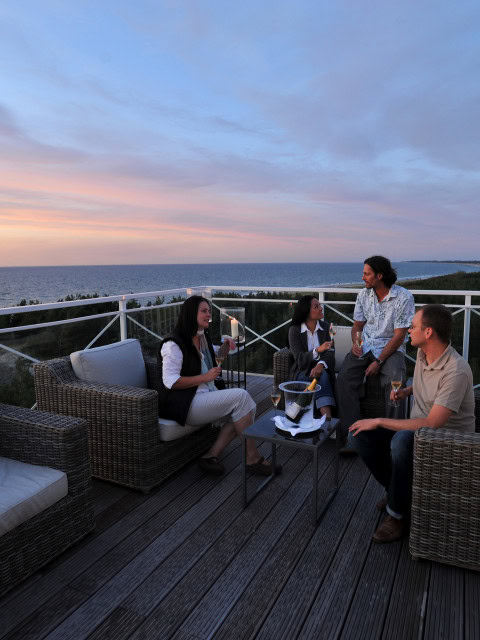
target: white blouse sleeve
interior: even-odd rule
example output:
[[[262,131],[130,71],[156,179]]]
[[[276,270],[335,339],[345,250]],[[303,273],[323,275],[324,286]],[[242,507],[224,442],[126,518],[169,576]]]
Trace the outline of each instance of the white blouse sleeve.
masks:
[[[183,355],[181,350],[177,344],[171,340],[162,345],[161,354],[163,363],[162,368],[162,378],[164,384],[169,390],[181,376],[180,374],[183,362]]]

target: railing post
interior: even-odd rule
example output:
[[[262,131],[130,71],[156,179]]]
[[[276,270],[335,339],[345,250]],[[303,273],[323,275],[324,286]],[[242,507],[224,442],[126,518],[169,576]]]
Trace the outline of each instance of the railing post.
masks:
[[[469,351],[470,322],[471,318],[471,295],[466,295],[465,298],[464,326],[463,341],[463,355],[464,359],[468,361]]]
[[[124,296],[123,299],[119,300],[120,324],[120,340],[123,341],[127,340],[127,329],[126,300]]]

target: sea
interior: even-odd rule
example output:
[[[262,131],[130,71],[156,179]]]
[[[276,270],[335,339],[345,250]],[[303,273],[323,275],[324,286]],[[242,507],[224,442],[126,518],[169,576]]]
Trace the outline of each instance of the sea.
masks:
[[[201,286],[304,287],[312,288],[360,283],[364,263],[340,262],[336,263],[265,263],[124,265],[82,266],[10,267],[0,267],[0,307],[16,306],[21,301],[57,302],[69,295],[81,294],[116,295]],[[480,267],[461,263],[413,262],[406,261],[393,263],[400,280],[437,276],[462,271],[478,271]]]

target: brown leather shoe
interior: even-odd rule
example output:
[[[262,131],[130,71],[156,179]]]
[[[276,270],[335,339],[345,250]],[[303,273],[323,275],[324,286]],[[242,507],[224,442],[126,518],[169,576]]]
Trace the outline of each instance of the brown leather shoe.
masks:
[[[385,510],[388,503],[387,493],[376,503],[376,508],[380,511],[381,511]]]
[[[397,540],[403,537],[407,530],[407,524],[405,519],[396,519],[389,515],[387,515],[372,537],[373,541],[377,543],[389,543]]]

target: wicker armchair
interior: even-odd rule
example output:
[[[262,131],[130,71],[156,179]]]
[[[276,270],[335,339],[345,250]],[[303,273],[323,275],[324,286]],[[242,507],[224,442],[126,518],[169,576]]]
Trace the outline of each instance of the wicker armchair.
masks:
[[[94,520],[90,492],[91,487],[87,443],[86,421],[0,404],[0,456],[31,464],[46,466],[65,472],[68,478],[68,494],[53,505],[0,537],[0,597],[94,529]]]
[[[92,476],[119,484],[148,493],[154,487],[191,460],[200,455],[214,442],[218,432],[213,427],[206,427],[177,440],[166,442],[160,440],[158,424],[158,395],[155,389],[157,378],[157,363],[155,358],[145,358],[149,389],[83,382],[74,375],[69,356],[39,363],[34,365],[35,390],[39,409],[86,419],[88,423],[88,439]]]
[[[472,569],[480,570],[480,397],[475,396],[476,434],[467,434],[445,429],[435,430],[424,428],[416,432],[414,450],[414,467],[410,543],[410,552],[414,558],[422,558]]]

